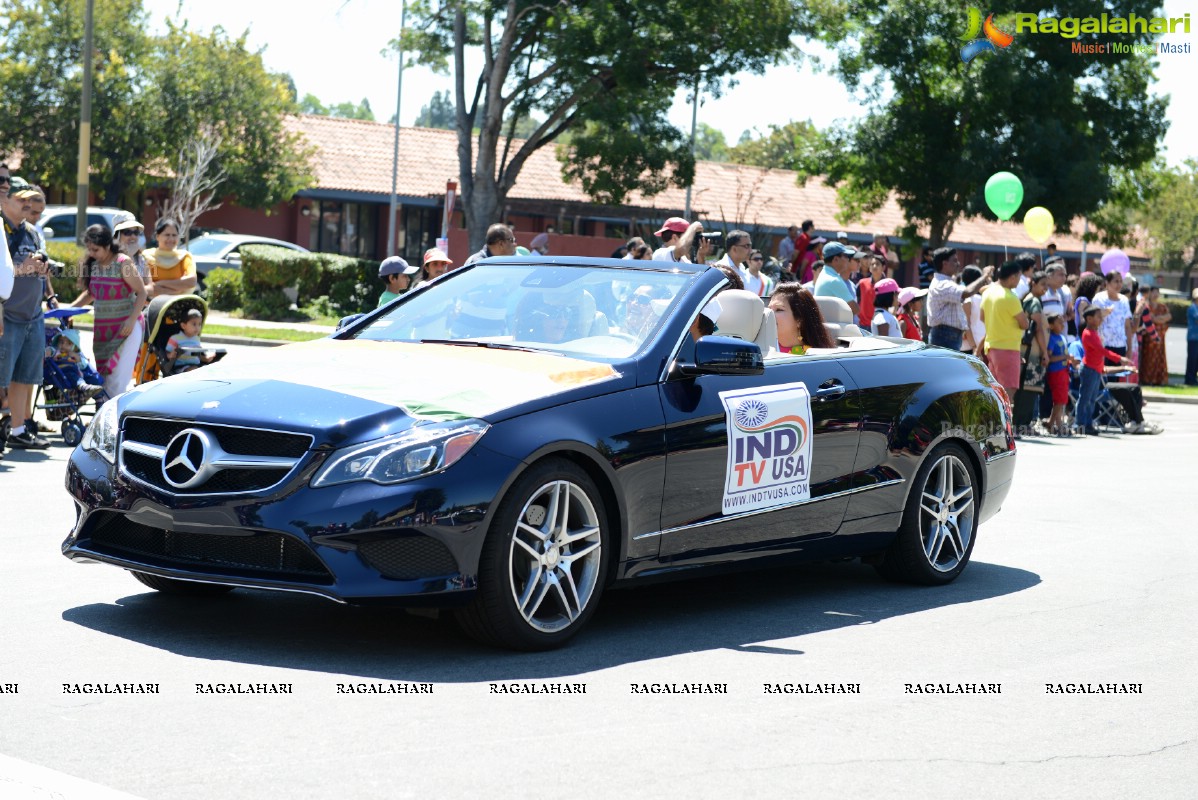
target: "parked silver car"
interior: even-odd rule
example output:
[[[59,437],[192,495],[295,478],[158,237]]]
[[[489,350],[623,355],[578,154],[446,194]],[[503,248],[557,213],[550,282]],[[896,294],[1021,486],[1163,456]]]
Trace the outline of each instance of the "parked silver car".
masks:
[[[294,243],[262,236],[231,234],[206,234],[190,241],[186,246],[186,250],[192,255],[199,280],[203,281],[210,270],[218,268],[241,269],[240,248],[249,245],[265,245],[281,247],[303,252],[310,252],[305,248]]]
[[[75,206],[61,205],[47,205],[38,223],[44,234],[47,242],[72,242],[76,240],[77,232],[77,210]],[[87,207],[86,225],[103,224],[112,229],[114,216],[130,213],[117,208],[107,207]],[[145,246],[144,233],[140,238],[142,246]]]

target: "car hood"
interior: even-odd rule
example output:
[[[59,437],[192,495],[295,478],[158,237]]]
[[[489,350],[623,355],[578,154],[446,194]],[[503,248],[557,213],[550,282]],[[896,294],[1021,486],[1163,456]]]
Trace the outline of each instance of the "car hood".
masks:
[[[394,433],[421,422],[474,418],[492,420],[508,409],[610,381],[619,375],[611,365],[541,353],[434,344],[326,339],[260,350],[149,384],[129,396],[122,413],[165,416],[219,424],[303,431],[314,435],[318,443],[344,444]]]

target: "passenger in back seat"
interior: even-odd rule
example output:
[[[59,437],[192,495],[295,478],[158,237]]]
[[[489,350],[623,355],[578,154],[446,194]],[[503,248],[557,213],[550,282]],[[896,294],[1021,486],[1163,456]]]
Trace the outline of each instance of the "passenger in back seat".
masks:
[[[797,283],[783,283],[776,288],[770,298],[768,306],[775,315],[780,352],[803,355],[809,348],[832,348],[836,346],[824,324],[824,318],[814,297]]]

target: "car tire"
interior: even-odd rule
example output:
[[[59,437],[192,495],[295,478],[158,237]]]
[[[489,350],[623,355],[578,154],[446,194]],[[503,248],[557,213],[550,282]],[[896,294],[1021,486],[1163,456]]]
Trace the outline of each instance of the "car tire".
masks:
[[[536,464],[516,480],[500,503],[482,549],[478,572],[478,590],[471,604],[457,613],[459,624],[468,635],[485,643],[516,650],[535,651],[552,649],[563,645],[586,624],[598,604],[607,572],[610,537],[605,508],[596,484],[582,468],[567,460],[554,458]]]
[[[955,442],[944,442],[930,452],[919,469],[907,502],[897,536],[876,567],[880,574],[891,580],[927,585],[944,585],[955,579],[968,563],[976,538],[979,516],[979,481],[971,459],[963,447]]]
[[[130,570],[133,577],[146,586],[157,591],[167,594],[181,596],[218,596],[232,591],[234,587],[230,586],[179,580],[151,574]]]

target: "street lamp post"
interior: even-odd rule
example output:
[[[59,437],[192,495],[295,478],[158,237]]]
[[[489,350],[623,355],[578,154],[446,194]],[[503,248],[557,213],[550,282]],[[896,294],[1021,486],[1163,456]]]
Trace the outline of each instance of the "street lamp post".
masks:
[[[697,122],[697,115],[699,99],[700,74],[696,73],[695,80],[692,105],[692,125],[690,138],[692,161],[695,157]],[[692,187],[694,180],[692,177],[691,183],[687,185],[686,192],[685,207],[684,218],[690,222],[691,212]]]
[[[396,230],[395,232],[398,201],[398,170],[401,102],[402,98],[402,82],[404,67],[404,52],[402,40],[403,30],[406,25],[406,0],[401,1],[401,23],[398,71],[398,82],[393,155],[393,167],[391,193],[389,209],[387,256],[395,255],[397,251]]]
[[[94,0],[87,0],[85,15],[85,25],[84,44],[82,52],[83,68],[83,78],[78,153],[76,238],[78,244],[82,245],[86,224],[89,192],[91,114],[93,73],[93,57]]]

